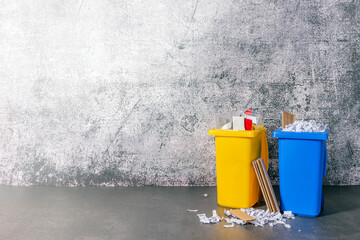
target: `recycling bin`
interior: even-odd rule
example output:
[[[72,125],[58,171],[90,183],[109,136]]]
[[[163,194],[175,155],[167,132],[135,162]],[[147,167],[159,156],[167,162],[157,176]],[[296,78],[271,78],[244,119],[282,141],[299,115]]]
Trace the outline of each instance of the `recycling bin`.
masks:
[[[272,136],[278,138],[279,152],[279,177],[280,199],[280,207],[282,211],[291,211],[297,215],[313,217],[318,216],[321,211],[324,202],[322,190],[322,183],[326,173],[327,157],[326,141],[328,138],[329,131],[321,132],[289,132],[278,129],[273,132]]]
[[[266,128],[263,127],[257,130],[233,130],[211,129],[209,131],[209,135],[215,136],[216,163],[217,185],[217,196],[218,204],[222,206],[234,208],[247,208],[251,207],[261,199],[261,194],[258,182],[251,162],[261,157],[261,155],[265,154],[264,161],[267,169],[268,167],[268,152],[265,131],[266,133]]]

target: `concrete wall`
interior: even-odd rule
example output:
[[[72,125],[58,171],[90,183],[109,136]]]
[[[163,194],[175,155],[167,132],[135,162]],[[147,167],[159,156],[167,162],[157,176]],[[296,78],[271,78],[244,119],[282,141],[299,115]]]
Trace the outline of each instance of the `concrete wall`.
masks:
[[[167,1],[125,0],[121,1],[69,0],[16,1],[1,0],[0,8],[0,183],[16,185],[166,185],[215,185],[215,153],[213,137],[206,134],[215,125],[214,114],[251,108],[265,112],[265,124],[268,128],[271,179],[276,183],[278,179],[277,158],[277,141],[269,134],[281,124],[281,109],[298,114],[298,118],[313,119],[328,123],[331,134],[328,143],[328,169],[325,184],[360,184],[360,83],[360,1],[241,1],[219,0]]]

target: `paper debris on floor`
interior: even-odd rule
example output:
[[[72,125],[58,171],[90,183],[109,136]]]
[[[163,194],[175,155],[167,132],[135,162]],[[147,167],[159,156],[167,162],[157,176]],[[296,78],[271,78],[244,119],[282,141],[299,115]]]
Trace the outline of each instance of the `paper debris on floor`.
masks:
[[[224,213],[227,217],[223,220],[230,225],[224,225],[224,228],[233,228],[235,224],[240,225],[251,224],[257,227],[263,227],[267,224],[272,227],[276,225],[283,225],[287,228],[291,228],[290,224],[287,223],[287,219],[293,219],[296,217],[292,213],[292,211],[284,211],[284,215],[279,212],[269,212],[269,210],[258,209],[250,208],[245,209],[241,208],[243,209],[233,210],[232,209],[228,210],[224,209]],[[212,212],[212,216],[208,218],[205,214],[197,214],[201,223],[208,224],[221,222],[224,218],[220,218],[215,209]],[[246,216],[246,219],[253,219],[249,221],[245,221],[236,216],[242,216],[240,217]]]
[[[284,211],[283,216],[284,218],[295,219],[295,217],[292,213],[292,211]]]
[[[205,198],[209,195],[206,193],[202,195],[204,196],[203,197]]]
[[[198,209],[187,209],[188,212],[198,212]]]
[[[213,212],[213,214],[210,220],[211,223],[216,223],[221,221],[222,220],[217,213],[216,210],[213,210],[212,214]]]
[[[208,224],[210,223],[210,219],[205,216],[207,215],[203,214],[197,214],[197,216],[198,216],[201,223]]]
[[[238,225],[245,225],[246,223],[240,219],[234,218],[227,218],[224,220],[228,223],[234,223]]]
[[[222,220],[218,215],[216,211],[217,210],[214,210],[212,211],[213,215],[209,218],[205,216],[207,215],[203,214],[197,214],[197,216],[198,216],[201,223],[209,224],[212,223],[217,223],[221,221]]]
[[[276,221],[268,224],[271,226],[271,227],[278,224],[282,224],[283,225],[287,228],[291,228],[292,227],[288,224],[286,224],[286,223],[283,219],[283,221],[278,220]]]
[[[232,225],[224,225],[224,228],[233,228],[234,227],[234,223],[230,224]]]

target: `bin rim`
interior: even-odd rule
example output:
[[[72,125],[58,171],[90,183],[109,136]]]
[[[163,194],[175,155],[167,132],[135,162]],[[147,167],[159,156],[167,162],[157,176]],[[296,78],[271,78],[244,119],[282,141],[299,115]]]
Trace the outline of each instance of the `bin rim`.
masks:
[[[212,135],[216,137],[246,137],[250,138],[255,137],[259,134],[266,131],[268,129],[264,128],[260,128],[262,129],[252,130],[233,130],[215,129],[211,129],[208,131],[208,135]]]
[[[325,130],[324,132],[296,132],[282,131],[282,128],[280,128],[272,132],[272,137],[282,139],[302,139],[307,140],[305,139],[312,140],[328,140],[328,138],[329,130]]]

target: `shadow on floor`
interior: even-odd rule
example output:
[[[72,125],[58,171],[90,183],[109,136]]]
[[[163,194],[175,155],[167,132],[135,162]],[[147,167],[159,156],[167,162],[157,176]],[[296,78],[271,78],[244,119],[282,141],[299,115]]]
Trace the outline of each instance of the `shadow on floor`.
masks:
[[[324,208],[321,212],[318,217],[322,217],[337,214],[342,212],[346,212],[353,211],[360,208],[360,192],[358,186],[327,186],[323,188],[324,194]],[[273,186],[274,190],[278,203],[280,203],[280,199],[279,186]],[[260,207],[263,205],[263,201],[259,203],[253,207]]]
[[[345,212],[353,211],[360,208],[360,192],[357,186],[327,186],[324,189],[324,208],[318,217],[322,217],[340,213]]]

